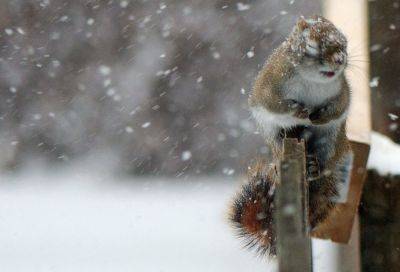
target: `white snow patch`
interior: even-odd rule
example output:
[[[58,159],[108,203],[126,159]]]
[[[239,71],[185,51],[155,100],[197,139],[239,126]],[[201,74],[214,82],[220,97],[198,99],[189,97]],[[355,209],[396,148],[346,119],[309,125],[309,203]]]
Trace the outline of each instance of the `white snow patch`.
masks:
[[[257,258],[256,254],[242,248],[243,243],[235,235],[226,219],[226,213],[229,201],[237,188],[237,182],[215,178],[181,182],[175,180],[137,179],[127,180],[81,169],[69,171],[38,172],[15,176],[1,176],[0,191],[0,262],[2,271],[22,272],[26,271],[57,272],[76,271],[98,272],[119,271],[142,271],[151,272],[168,271],[181,272],[186,271],[231,272],[254,271],[252,272],[276,271],[275,262]]]
[[[371,132],[371,148],[367,166],[369,170],[370,169],[376,170],[379,174],[384,175],[390,174],[395,175],[400,175],[400,145],[395,143],[388,137],[384,135],[377,132]]]

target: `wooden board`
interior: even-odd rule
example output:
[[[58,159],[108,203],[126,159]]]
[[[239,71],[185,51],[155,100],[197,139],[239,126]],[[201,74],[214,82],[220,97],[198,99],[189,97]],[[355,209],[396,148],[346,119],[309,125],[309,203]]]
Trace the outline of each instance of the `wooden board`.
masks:
[[[284,154],[279,166],[279,181],[276,188],[276,193],[274,203],[276,207],[275,217],[277,238],[277,253],[279,269],[280,272],[312,272],[312,264],[311,239],[309,235],[308,225],[308,185],[305,181],[305,150],[304,141],[298,142],[297,139],[284,139]]]

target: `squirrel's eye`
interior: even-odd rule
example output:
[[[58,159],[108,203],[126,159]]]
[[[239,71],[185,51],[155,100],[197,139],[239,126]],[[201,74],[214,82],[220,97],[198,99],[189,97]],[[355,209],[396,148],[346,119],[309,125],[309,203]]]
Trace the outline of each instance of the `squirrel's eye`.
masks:
[[[318,60],[318,61],[323,58],[319,55],[321,54],[313,55],[307,52],[305,52],[304,56],[308,58],[315,59],[313,60]]]
[[[318,56],[319,52],[319,49],[317,44],[309,45],[311,44],[306,44],[306,54],[310,55],[315,57]]]

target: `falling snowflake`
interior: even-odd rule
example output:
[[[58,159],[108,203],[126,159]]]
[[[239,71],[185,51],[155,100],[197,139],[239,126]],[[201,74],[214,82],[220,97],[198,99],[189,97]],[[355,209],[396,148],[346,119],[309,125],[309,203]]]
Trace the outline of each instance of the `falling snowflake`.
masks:
[[[379,84],[379,77],[373,77],[369,84],[371,88],[377,87]]]
[[[124,0],[125,1],[121,1],[120,3],[120,7],[122,8],[126,8],[128,6],[129,2]]]
[[[190,159],[191,159],[192,155],[192,153],[190,151],[186,150],[187,151],[183,151],[181,155],[181,159],[182,161],[186,161]]]
[[[144,128],[148,128],[151,124],[151,122],[145,122],[147,123],[143,123],[141,127]]]
[[[250,5],[248,4],[244,4],[240,2],[239,3],[238,1],[237,6],[238,11],[243,11],[248,10],[250,9]]]
[[[213,58],[216,59],[220,59],[220,57],[221,57],[219,52],[213,52]]]
[[[65,15],[61,17],[60,20],[61,22],[65,22],[68,21],[69,17]]]
[[[229,175],[229,176],[234,174],[235,172],[235,170],[231,168],[223,168],[223,174],[228,175]]]
[[[108,96],[114,96],[116,93],[115,89],[113,88],[109,88],[106,93]]]
[[[382,46],[381,44],[375,44],[370,47],[370,52],[374,52],[379,50],[383,47]]]
[[[93,18],[89,18],[87,21],[87,25],[91,26],[92,25],[94,24],[94,19]]]
[[[24,30],[20,27],[17,27],[17,32],[22,35],[25,35],[26,34]]]
[[[7,35],[12,35],[14,32],[12,29],[8,28],[7,29],[6,27],[5,32]]]
[[[40,114],[34,114],[33,117],[34,120],[40,120],[42,117],[42,115]]]
[[[108,78],[103,81],[103,86],[106,87],[110,86],[111,82],[111,79]]]
[[[102,74],[104,76],[108,76],[110,74],[111,70],[111,68],[107,66],[103,65],[102,64],[99,68],[99,70],[98,70],[100,74]]]
[[[129,133],[133,133],[134,131],[132,127],[128,126],[126,126],[125,129],[126,132]]]
[[[388,113],[389,118],[394,121],[398,119],[399,117],[400,116],[390,113]]]

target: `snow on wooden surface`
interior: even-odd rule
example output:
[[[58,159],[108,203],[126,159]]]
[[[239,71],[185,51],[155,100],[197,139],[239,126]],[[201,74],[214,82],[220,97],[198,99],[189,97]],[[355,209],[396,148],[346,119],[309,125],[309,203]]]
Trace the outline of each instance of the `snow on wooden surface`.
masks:
[[[400,175],[400,145],[395,143],[388,137],[384,135],[377,132],[371,132],[371,148],[367,168],[376,170],[379,174],[384,175],[392,174],[393,175]]]

